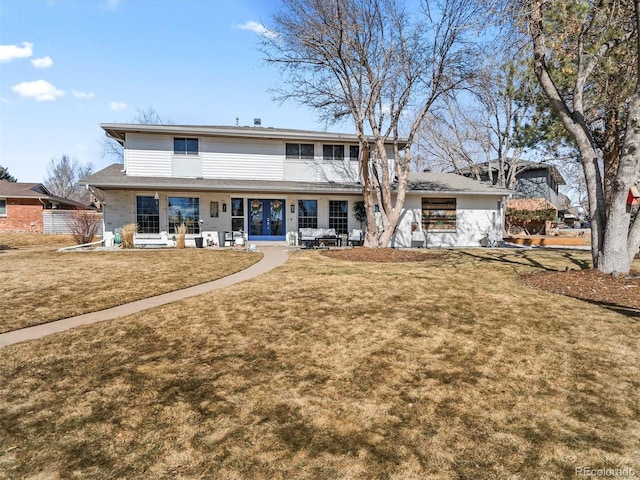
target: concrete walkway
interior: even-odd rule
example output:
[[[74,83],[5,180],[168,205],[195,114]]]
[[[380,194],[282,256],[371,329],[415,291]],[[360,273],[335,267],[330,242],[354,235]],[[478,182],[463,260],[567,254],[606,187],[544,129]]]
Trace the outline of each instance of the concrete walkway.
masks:
[[[264,257],[258,262],[241,271],[214,281],[140,300],[104,310],[98,311],[44,324],[0,334],[0,347],[43,337],[55,333],[61,332],[81,325],[85,325],[118,318],[190,297],[202,294],[253,278],[285,263],[288,257],[286,247],[265,246],[259,248]]]

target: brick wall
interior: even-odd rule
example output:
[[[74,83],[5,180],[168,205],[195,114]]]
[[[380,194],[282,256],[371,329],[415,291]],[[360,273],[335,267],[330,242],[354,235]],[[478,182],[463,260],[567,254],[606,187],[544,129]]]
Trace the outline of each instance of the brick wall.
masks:
[[[42,215],[43,205],[36,199],[10,199],[6,199],[7,211],[7,216],[0,216],[0,231],[24,231],[42,233],[43,229],[43,219]]]

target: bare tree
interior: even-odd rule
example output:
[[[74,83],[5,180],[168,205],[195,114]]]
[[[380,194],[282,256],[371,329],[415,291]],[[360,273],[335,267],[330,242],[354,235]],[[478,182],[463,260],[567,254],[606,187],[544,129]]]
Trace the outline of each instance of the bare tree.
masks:
[[[468,168],[478,181],[480,170],[474,168],[476,163],[490,160],[490,156],[482,147],[487,145],[486,134],[486,123],[481,122],[485,114],[468,101],[463,107],[456,98],[447,97],[439,108],[430,113],[426,116],[417,136],[416,154],[413,159],[413,168],[418,171],[431,170],[444,172],[451,171],[460,175]]]
[[[93,168],[92,163],[80,164],[78,160],[65,154],[59,158],[51,157],[47,171],[48,175],[44,180],[44,186],[53,194],[65,198],[81,202],[89,203],[89,196],[85,188],[78,185],[78,181],[92,173]]]
[[[427,163],[439,170],[460,173],[468,170],[475,178],[480,179],[480,163],[486,164],[490,172],[496,171],[488,176],[493,183],[506,188],[514,188],[517,173],[522,169],[520,162],[527,145],[526,131],[535,120],[536,90],[537,85],[528,73],[527,66],[521,59],[522,46],[511,41],[497,47],[493,44],[487,45],[487,52],[484,60],[468,89],[453,96],[446,97],[439,107],[426,117],[420,131],[422,163]],[[416,168],[421,169],[422,164],[415,164]]]
[[[265,53],[268,61],[280,65],[288,82],[279,91],[281,99],[292,100],[315,109],[321,119],[328,123],[351,120],[359,140],[360,171],[367,221],[365,244],[370,247],[387,246],[402,214],[413,145],[418,127],[439,97],[460,87],[471,74],[470,55],[472,47],[465,35],[481,15],[472,0],[446,0],[438,7],[426,1],[422,5],[423,9],[409,9],[399,0],[284,0],[270,27],[270,34],[265,40]],[[394,162],[388,160],[386,142],[392,143]],[[379,222],[376,221],[375,205],[379,206]]]
[[[102,220],[101,216],[96,212],[85,210],[74,210],[67,220],[67,224],[72,235],[72,236],[78,245],[83,245],[92,242],[99,230]]]
[[[124,160],[124,147],[118,142],[105,136],[102,140],[102,157],[105,158],[111,159],[121,164]],[[148,107],[147,110],[142,110],[138,109],[131,122],[135,124],[148,124],[161,125],[170,124],[171,122],[163,119],[156,111],[153,107]]]
[[[573,162],[565,161],[562,166],[562,172],[563,176],[567,181],[567,192],[572,197],[588,216],[589,206],[586,184],[582,167],[579,161],[575,157]]]

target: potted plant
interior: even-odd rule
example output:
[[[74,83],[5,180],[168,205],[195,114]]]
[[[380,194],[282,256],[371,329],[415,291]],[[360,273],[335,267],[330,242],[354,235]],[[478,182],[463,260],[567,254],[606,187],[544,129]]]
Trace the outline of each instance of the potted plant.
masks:
[[[199,223],[199,232],[198,236],[194,238],[195,242],[196,248],[203,248],[202,226],[204,224],[204,220],[200,219],[198,223]]]
[[[358,201],[353,203],[353,214],[355,218],[360,224],[360,229],[362,230],[363,221],[364,223],[367,217],[365,208],[364,201]]]

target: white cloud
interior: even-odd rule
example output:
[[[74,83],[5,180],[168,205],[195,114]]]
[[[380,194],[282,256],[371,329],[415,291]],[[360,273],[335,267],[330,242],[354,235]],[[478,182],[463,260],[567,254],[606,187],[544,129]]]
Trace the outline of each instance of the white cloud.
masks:
[[[21,47],[17,45],[0,45],[0,62],[6,62],[17,59],[22,58],[27,58],[32,56],[33,54],[32,48],[34,44],[26,42],[23,42]]]
[[[106,0],[102,8],[106,10],[110,10],[113,11],[117,10],[118,6],[119,6],[120,0]]]
[[[236,29],[237,28],[244,30],[249,30],[254,32],[260,35],[270,39],[274,39],[278,37],[277,33],[272,31],[268,29],[263,25],[257,22],[253,21],[248,21],[243,24],[236,25]]]
[[[123,110],[127,108],[127,104],[122,102],[111,101],[109,105],[111,109],[115,111],[119,111]]]
[[[46,57],[38,58],[31,60],[32,65],[37,68],[47,68],[52,66],[53,64],[53,60],[48,56],[44,56]]]
[[[83,92],[75,90],[72,90],[72,93],[75,98],[82,99],[89,99],[94,98],[95,94],[92,92]]]
[[[36,80],[38,81],[26,82],[22,82],[12,87],[13,90],[20,95],[27,98],[32,98],[38,101],[47,101],[54,100],[59,97],[63,96],[65,92],[56,88],[54,85],[44,80]]]

